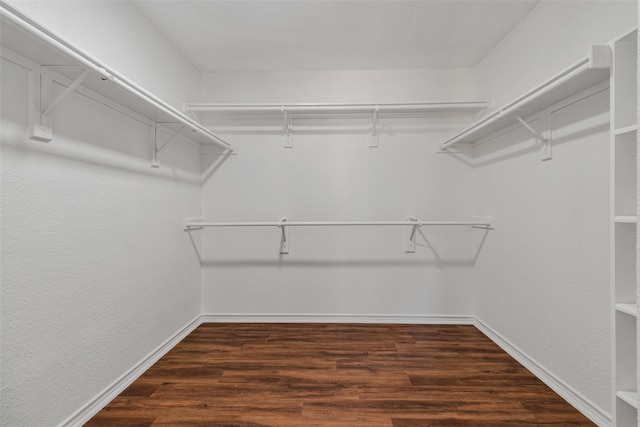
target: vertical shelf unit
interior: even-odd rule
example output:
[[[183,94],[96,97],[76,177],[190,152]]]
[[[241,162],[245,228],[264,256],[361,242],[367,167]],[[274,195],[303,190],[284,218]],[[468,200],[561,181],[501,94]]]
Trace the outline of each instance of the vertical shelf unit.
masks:
[[[612,335],[613,425],[619,427],[638,426],[638,391],[637,370],[638,366],[637,335],[638,312],[637,289],[638,211],[638,176],[637,75],[637,29],[612,42],[613,60],[611,79],[611,122],[612,230],[611,234],[612,272]]]

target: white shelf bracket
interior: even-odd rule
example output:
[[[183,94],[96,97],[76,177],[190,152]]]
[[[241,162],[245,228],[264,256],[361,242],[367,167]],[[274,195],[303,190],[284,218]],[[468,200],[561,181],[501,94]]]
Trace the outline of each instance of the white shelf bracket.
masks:
[[[282,106],[282,110],[284,119],[284,124],[283,124],[285,140],[284,143],[284,148],[293,148],[292,122],[292,118],[288,116],[288,112],[284,106]]]
[[[29,93],[29,139],[44,142],[50,142],[53,138],[51,125],[47,122],[43,123],[42,118],[43,107],[51,96],[53,81],[47,76],[45,67],[35,66],[30,70]]]
[[[152,158],[151,167],[155,168],[159,168],[160,164],[158,158],[158,154],[170,143],[179,135],[186,126],[182,125],[177,129],[172,131],[171,135],[169,137],[162,145],[158,146],[158,124],[170,124],[168,123],[157,123],[153,126],[152,131],[153,131],[151,145],[152,143]]]
[[[542,161],[547,161],[552,159],[552,154],[551,139],[544,136],[539,132],[532,128],[525,120],[518,116],[516,118],[522,125],[528,131],[542,143],[544,152],[543,156]],[[547,110],[545,110],[542,117],[544,119],[547,131],[550,132],[549,123],[549,114]]]
[[[51,114],[60,103],[70,94],[75,91],[78,86],[81,85],[88,75],[90,71],[88,69],[84,69],[80,76],[77,77],[56,99],[52,100],[46,108],[41,115],[41,120],[43,123],[48,121]],[[43,68],[43,72],[47,73],[46,72]],[[50,95],[50,92],[47,94]]]
[[[157,154],[158,154],[157,145],[157,124],[155,124],[149,128],[149,146],[151,157],[151,167],[156,169],[160,167],[160,165]]]
[[[369,143],[369,147],[372,148],[376,148],[379,146],[378,135],[378,120],[379,106],[376,105],[372,115],[372,125],[370,138]]]
[[[289,252],[289,242],[287,236],[287,232],[285,224],[287,220],[287,218],[282,218],[280,219],[280,223],[278,226],[281,230],[281,231],[280,254],[288,254]]]
[[[156,152],[158,153],[160,152],[170,143],[178,136],[185,127],[185,125],[181,125],[178,129],[174,131],[166,141],[158,148],[157,143],[157,138],[156,140]],[[157,137],[157,133],[156,136]]]
[[[31,105],[30,110],[38,113],[32,115],[30,126],[30,139],[46,142],[50,142],[53,138],[51,116],[54,111],[64,99],[78,88],[90,73],[90,69],[85,69],[57,98],[53,99],[53,80],[49,75],[45,66],[41,66],[39,75],[33,75],[30,83],[33,94],[30,98]]]
[[[421,226],[417,223],[418,219],[411,217],[404,218],[408,221],[412,221],[416,222],[416,225],[410,225],[405,228],[405,253],[415,253],[415,239],[417,228]]]

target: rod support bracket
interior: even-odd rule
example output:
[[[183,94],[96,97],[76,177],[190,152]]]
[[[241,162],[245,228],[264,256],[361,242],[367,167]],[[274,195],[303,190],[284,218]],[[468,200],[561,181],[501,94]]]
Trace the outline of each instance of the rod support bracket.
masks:
[[[280,223],[277,227],[281,229],[281,231],[280,254],[288,254],[289,252],[289,241],[287,237],[287,228],[285,224],[286,224],[287,218],[285,217],[280,219]]]
[[[289,115],[287,110],[285,106],[281,106],[281,110],[283,114],[283,121],[284,119],[283,127],[285,140],[284,141],[284,148],[293,148],[293,141],[292,128],[293,126],[292,119]]]
[[[415,237],[418,227],[420,227],[419,220],[413,217],[406,217],[405,219],[408,221],[412,221],[417,223],[414,225],[409,225],[405,227],[405,253],[415,253],[415,245],[416,247]]]
[[[376,105],[372,112],[372,118],[371,133],[369,141],[369,148],[375,148],[379,147],[378,127],[379,123],[379,107],[380,106]]]
[[[540,160],[545,161],[552,160],[552,154],[551,137],[546,137],[542,134],[536,130],[530,125],[525,120],[518,116],[516,116],[517,121],[520,122],[523,127],[536,138],[539,140],[543,147],[543,158]],[[547,134],[551,134],[550,125],[550,114],[546,108],[543,112],[541,117],[544,121]]]

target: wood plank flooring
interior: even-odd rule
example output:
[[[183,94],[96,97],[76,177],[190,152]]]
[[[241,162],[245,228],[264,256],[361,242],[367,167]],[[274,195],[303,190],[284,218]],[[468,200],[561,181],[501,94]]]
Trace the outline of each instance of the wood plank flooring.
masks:
[[[264,324],[204,324],[199,327],[86,424],[90,426],[155,426],[170,425],[228,427],[307,427],[526,426],[592,426],[591,422],[551,390],[473,326],[443,325]]]

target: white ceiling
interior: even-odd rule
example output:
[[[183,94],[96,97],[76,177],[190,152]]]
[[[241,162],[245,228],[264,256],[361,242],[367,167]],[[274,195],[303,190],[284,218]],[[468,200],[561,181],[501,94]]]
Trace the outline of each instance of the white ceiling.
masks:
[[[314,70],[343,69],[400,69],[473,67],[540,1],[524,0],[416,0],[412,1],[394,0],[379,1],[365,0],[344,1],[334,0],[168,0],[142,0],[136,2],[140,8],[201,71]]]

